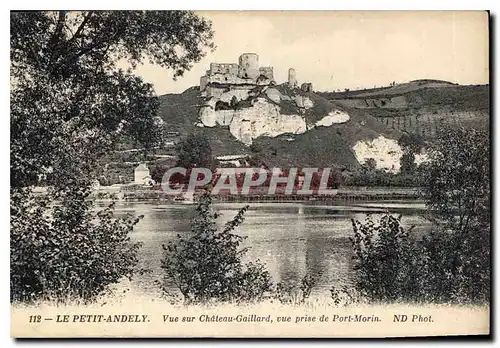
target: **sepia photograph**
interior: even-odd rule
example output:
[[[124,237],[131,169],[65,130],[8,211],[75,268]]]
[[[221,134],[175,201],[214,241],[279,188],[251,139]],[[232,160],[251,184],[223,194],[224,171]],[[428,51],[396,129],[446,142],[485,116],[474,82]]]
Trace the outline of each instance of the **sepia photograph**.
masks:
[[[10,12],[10,273],[11,336],[17,338],[133,337],[137,338],[200,337],[231,338],[361,338],[490,335],[491,269],[491,233],[490,15],[489,11],[252,11],[52,10]]]

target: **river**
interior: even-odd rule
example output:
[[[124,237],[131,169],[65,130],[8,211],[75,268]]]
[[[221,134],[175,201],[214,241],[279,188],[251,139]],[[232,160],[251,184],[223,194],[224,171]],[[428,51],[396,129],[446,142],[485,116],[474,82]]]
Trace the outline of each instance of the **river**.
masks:
[[[241,246],[250,248],[245,257],[246,261],[260,260],[265,264],[275,283],[298,284],[307,273],[317,281],[312,294],[327,294],[332,285],[338,286],[351,284],[352,268],[352,250],[348,237],[353,234],[351,219],[364,220],[368,214],[379,215],[386,211],[403,215],[402,220],[404,226],[408,227],[414,225],[416,234],[424,232],[429,224],[421,215],[425,207],[420,203],[410,201],[382,202],[351,202],[347,205],[315,205],[303,203],[251,203],[242,225],[237,228],[236,233],[247,237]],[[176,235],[188,232],[195,205],[171,204],[161,204],[150,202],[122,202],[117,205],[116,211],[119,216],[129,212],[135,216],[142,214],[144,217],[134,229],[131,235],[132,240],[143,242],[139,257],[139,266],[150,271],[142,275],[136,275],[130,285],[133,292],[148,296],[156,296],[160,291],[154,280],[161,280],[162,274],[160,263],[163,254],[161,245],[174,239]],[[231,219],[244,204],[240,203],[222,203],[213,205],[222,214],[221,223]]]

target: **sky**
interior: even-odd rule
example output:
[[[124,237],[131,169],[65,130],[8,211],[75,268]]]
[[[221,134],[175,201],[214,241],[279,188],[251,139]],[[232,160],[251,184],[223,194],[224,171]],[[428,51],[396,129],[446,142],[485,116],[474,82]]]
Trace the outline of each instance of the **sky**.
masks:
[[[208,11],[197,13],[211,20],[215,34],[214,41],[217,47],[214,52],[210,52],[181,78],[173,82],[171,71],[155,66],[146,64],[138,68],[137,73],[153,85],[157,94],[179,93],[192,86],[199,85],[199,79],[209,67],[210,62],[237,63],[240,53],[253,52],[259,55],[260,66],[273,66],[276,83],[286,82],[289,68],[295,68],[298,82],[312,82],[315,91],[326,91],[387,86],[392,82],[401,83],[419,79],[439,79],[461,84],[487,84],[489,78],[488,17],[485,11],[414,11],[398,12],[375,11],[363,12],[341,11]]]

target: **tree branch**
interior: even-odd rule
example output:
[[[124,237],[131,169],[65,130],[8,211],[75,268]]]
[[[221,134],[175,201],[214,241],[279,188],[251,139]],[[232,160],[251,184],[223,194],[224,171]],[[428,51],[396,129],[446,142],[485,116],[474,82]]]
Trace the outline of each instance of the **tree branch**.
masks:
[[[66,11],[59,11],[56,27],[52,35],[48,45],[50,47],[51,53],[50,52],[49,66],[51,65],[55,56],[56,49],[57,43],[61,34],[65,21],[66,15]]]
[[[68,41],[68,44],[70,44],[76,40],[78,38],[79,38],[82,32],[90,18],[93,15],[94,11],[88,11],[87,13],[74,34]]]

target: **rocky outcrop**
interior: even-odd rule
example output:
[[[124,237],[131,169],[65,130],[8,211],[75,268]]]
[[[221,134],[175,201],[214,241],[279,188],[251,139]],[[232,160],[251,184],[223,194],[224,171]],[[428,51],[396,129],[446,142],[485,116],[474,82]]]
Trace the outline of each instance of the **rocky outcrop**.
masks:
[[[230,89],[224,92],[220,96],[207,98],[204,105],[200,109],[198,127],[228,127],[231,134],[246,145],[252,144],[253,140],[261,136],[275,137],[285,133],[301,134],[307,131],[314,124],[307,124],[304,112],[314,107],[314,101],[309,97],[301,94],[297,91],[287,91],[283,93],[275,87],[265,86],[257,90]],[[330,126],[336,123],[343,123],[349,121],[349,115],[339,110],[333,110],[326,115],[315,125],[324,126]],[[281,107],[286,103],[294,106],[286,112],[282,112]],[[225,107],[217,107],[221,102]],[[293,107],[297,113],[293,113]]]
[[[231,134],[247,145],[250,145],[254,139],[260,136],[267,136],[274,137],[281,134],[288,133],[298,134],[306,132],[306,123],[303,117],[296,115],[281,115],[279,106],[271,104],[262,98],[258,98],[256,102],[250,107],[234,111],[234,115],[229,126]]]
[[[400,159],[403,154],[403,152],[396,140],[386,138],[382,135],[372,140],[358,141],[352,148],[359,163],[363,163],[368,159],[373,158],[376,162],[376,168],[395,173],[400,171]]]
[[[337,110],[331,112],[320,120],[315,123],[316,126],[323,126],[327,127],[332,125],[335,124],[348,122],[350,118],[348,114],[345,112]]]
[[[302,108],[308,109],[313,107],[314,105],[314,104],[311,99],[305,96],[303,96],[299,94],[298,93],[295,97],[295,102],[297,106],[297,107]]]

